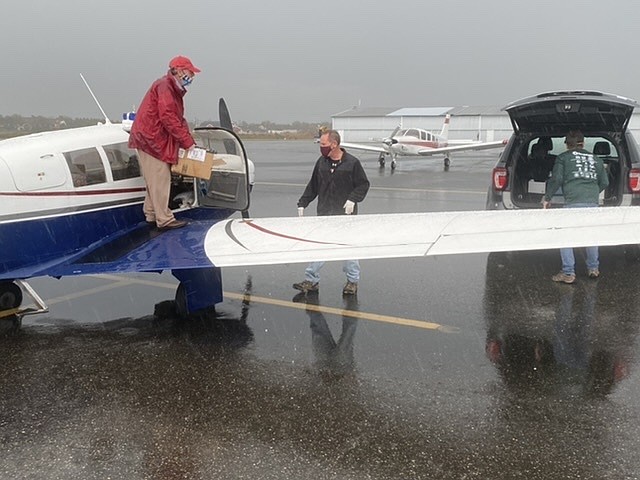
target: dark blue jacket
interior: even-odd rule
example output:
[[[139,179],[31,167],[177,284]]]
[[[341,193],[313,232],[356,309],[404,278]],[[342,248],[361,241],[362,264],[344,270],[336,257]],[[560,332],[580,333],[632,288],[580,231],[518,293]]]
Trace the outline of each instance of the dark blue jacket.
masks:
[[[348,199],[356,203],[353,214],[357,214],[357,203],[363,201],[369,189],[370,184],[359,159],[342,149],[343,155],[341,160],[331,173],[333,160],[323,156],[319,157],[315,165],[311,178],[298,202],[298,207],[306,208],[316,197],[318,198],[317,213],[320,216],[345,214],[344,205]]]

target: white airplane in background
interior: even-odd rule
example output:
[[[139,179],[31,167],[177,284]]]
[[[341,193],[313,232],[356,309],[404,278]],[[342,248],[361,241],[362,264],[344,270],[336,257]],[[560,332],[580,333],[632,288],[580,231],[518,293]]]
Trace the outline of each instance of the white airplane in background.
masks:
[[[397,127],[390,136],[382,140],[381,146],[344,142],[340,144],[346,148],[379,153],[379,161],[380,167],[385,167],[385,156],[390,155],[392,159],[390,168],[395,169],[397,156],[421,156],[444,155],[444,168],[448,169],[450,165],[450,153],[466,151],[500,148],[506,145],[507,141],[481,142],[475,142],[452,145],[453,142],[448,141],[448,135],[450,120],[450,115],[447,114],[440,135],[421,129]]]

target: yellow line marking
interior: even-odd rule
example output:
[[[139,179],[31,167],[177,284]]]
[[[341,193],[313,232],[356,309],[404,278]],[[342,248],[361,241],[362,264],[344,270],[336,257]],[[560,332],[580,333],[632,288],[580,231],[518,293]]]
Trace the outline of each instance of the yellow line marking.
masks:
[[[272,305],[301,310],[312,310],[317,312],[339,316],[345,316],[390,324],[438,331],[442,333],[459,333],[460,329],[457,327],[425,321],[358,311],[325,306],[300,303],[272,298],[231,292],[222,292],[225,298],[249,302]],[[135,284],[157,287],[173,290],[177,287],[171,283],[124,277],[107,274],[97,274],[90,277],[113,281],[113,283],[77,292],[49,300],[45,303],[51,305],[120,287],[124,287]]]
[[[265,297],[261,297],[247,294],[241,294],[230,292],[225,292],[224,295],[228,298],[233,298],[239,300],[280,306],[302,310],[312,310],[317,312],[331,314],[339,316],[344,316],[398,325],[415,327],[425,329],[436,330],[445,333],[459,333],[459,328],[430,322],[383,315],[352,310],[316,305],[305,304]]]

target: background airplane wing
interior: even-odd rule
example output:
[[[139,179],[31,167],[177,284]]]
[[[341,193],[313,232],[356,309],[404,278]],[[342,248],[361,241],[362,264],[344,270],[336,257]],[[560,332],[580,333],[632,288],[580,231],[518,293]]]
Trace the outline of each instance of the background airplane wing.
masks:
[[[453,152],[469,151],[476,150],[482,150],[500,148],[506,146],[507,140],[502,141],[486,142],[460,145],[429,149],[422,149],[417,152],[422,156],[428,156]]]
[[[228,220],[214,225],[207,233],[204,246],[206,255],[218,267],[354,259],[409,257],[433,255],[543,249],[567,247],[640,244],[640,207],[605,207],[596,209],[573,209],[443,212],[378,215],[274,218],[244,220]]]
[[[380,146],[370,145],[365,144],[349,143],[341,142],[340,146],[346,149],[350,149],[366,151],[374,152],[379,153],[388,153],[388,149]]]

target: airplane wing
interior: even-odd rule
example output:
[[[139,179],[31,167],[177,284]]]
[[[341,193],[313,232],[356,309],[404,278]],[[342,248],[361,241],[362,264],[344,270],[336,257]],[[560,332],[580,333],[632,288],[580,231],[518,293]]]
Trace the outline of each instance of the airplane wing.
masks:
[[[481,150],[492,149],[504,147],[508,142],[504,139],[503,141],[485,142],[460,145],[429,149],[423,149],[418,151],[419,155],[424,156],[428,156],[440,154],[444,154],[454,152]]]
[[[374,215],[272,218],[240,220],[236,219],[219,222],[207,231],[204,247],[207,256],[213,264],[219,267],[355,259],[414,257],[449,254],[546,249],[568,247],[640,244],[640,207],[603,207],[595,209],[572,209],[442,212]]]
[[[203,240],[212,225],[212,220],[191,220],[188,226],[180,229],[161,232],[144,224],[126,234],[89,249],[85,249],[75,255],[56,259],[47,263],[38,262],[33,265],[3,273],[2,278],[26,278],[38,276],[49,276],[58,277],[72,275],[112,273],[159,272],[166,270],[176,270],[213,267],[205,253]]]
[[[351,149],[358,150],[374,152],[379,153],[386,153],[384,154],[390,153],[388,149],[381,146],[369,145],[365,144],[349,143],[341,142],[340,146],[347,149]]]

